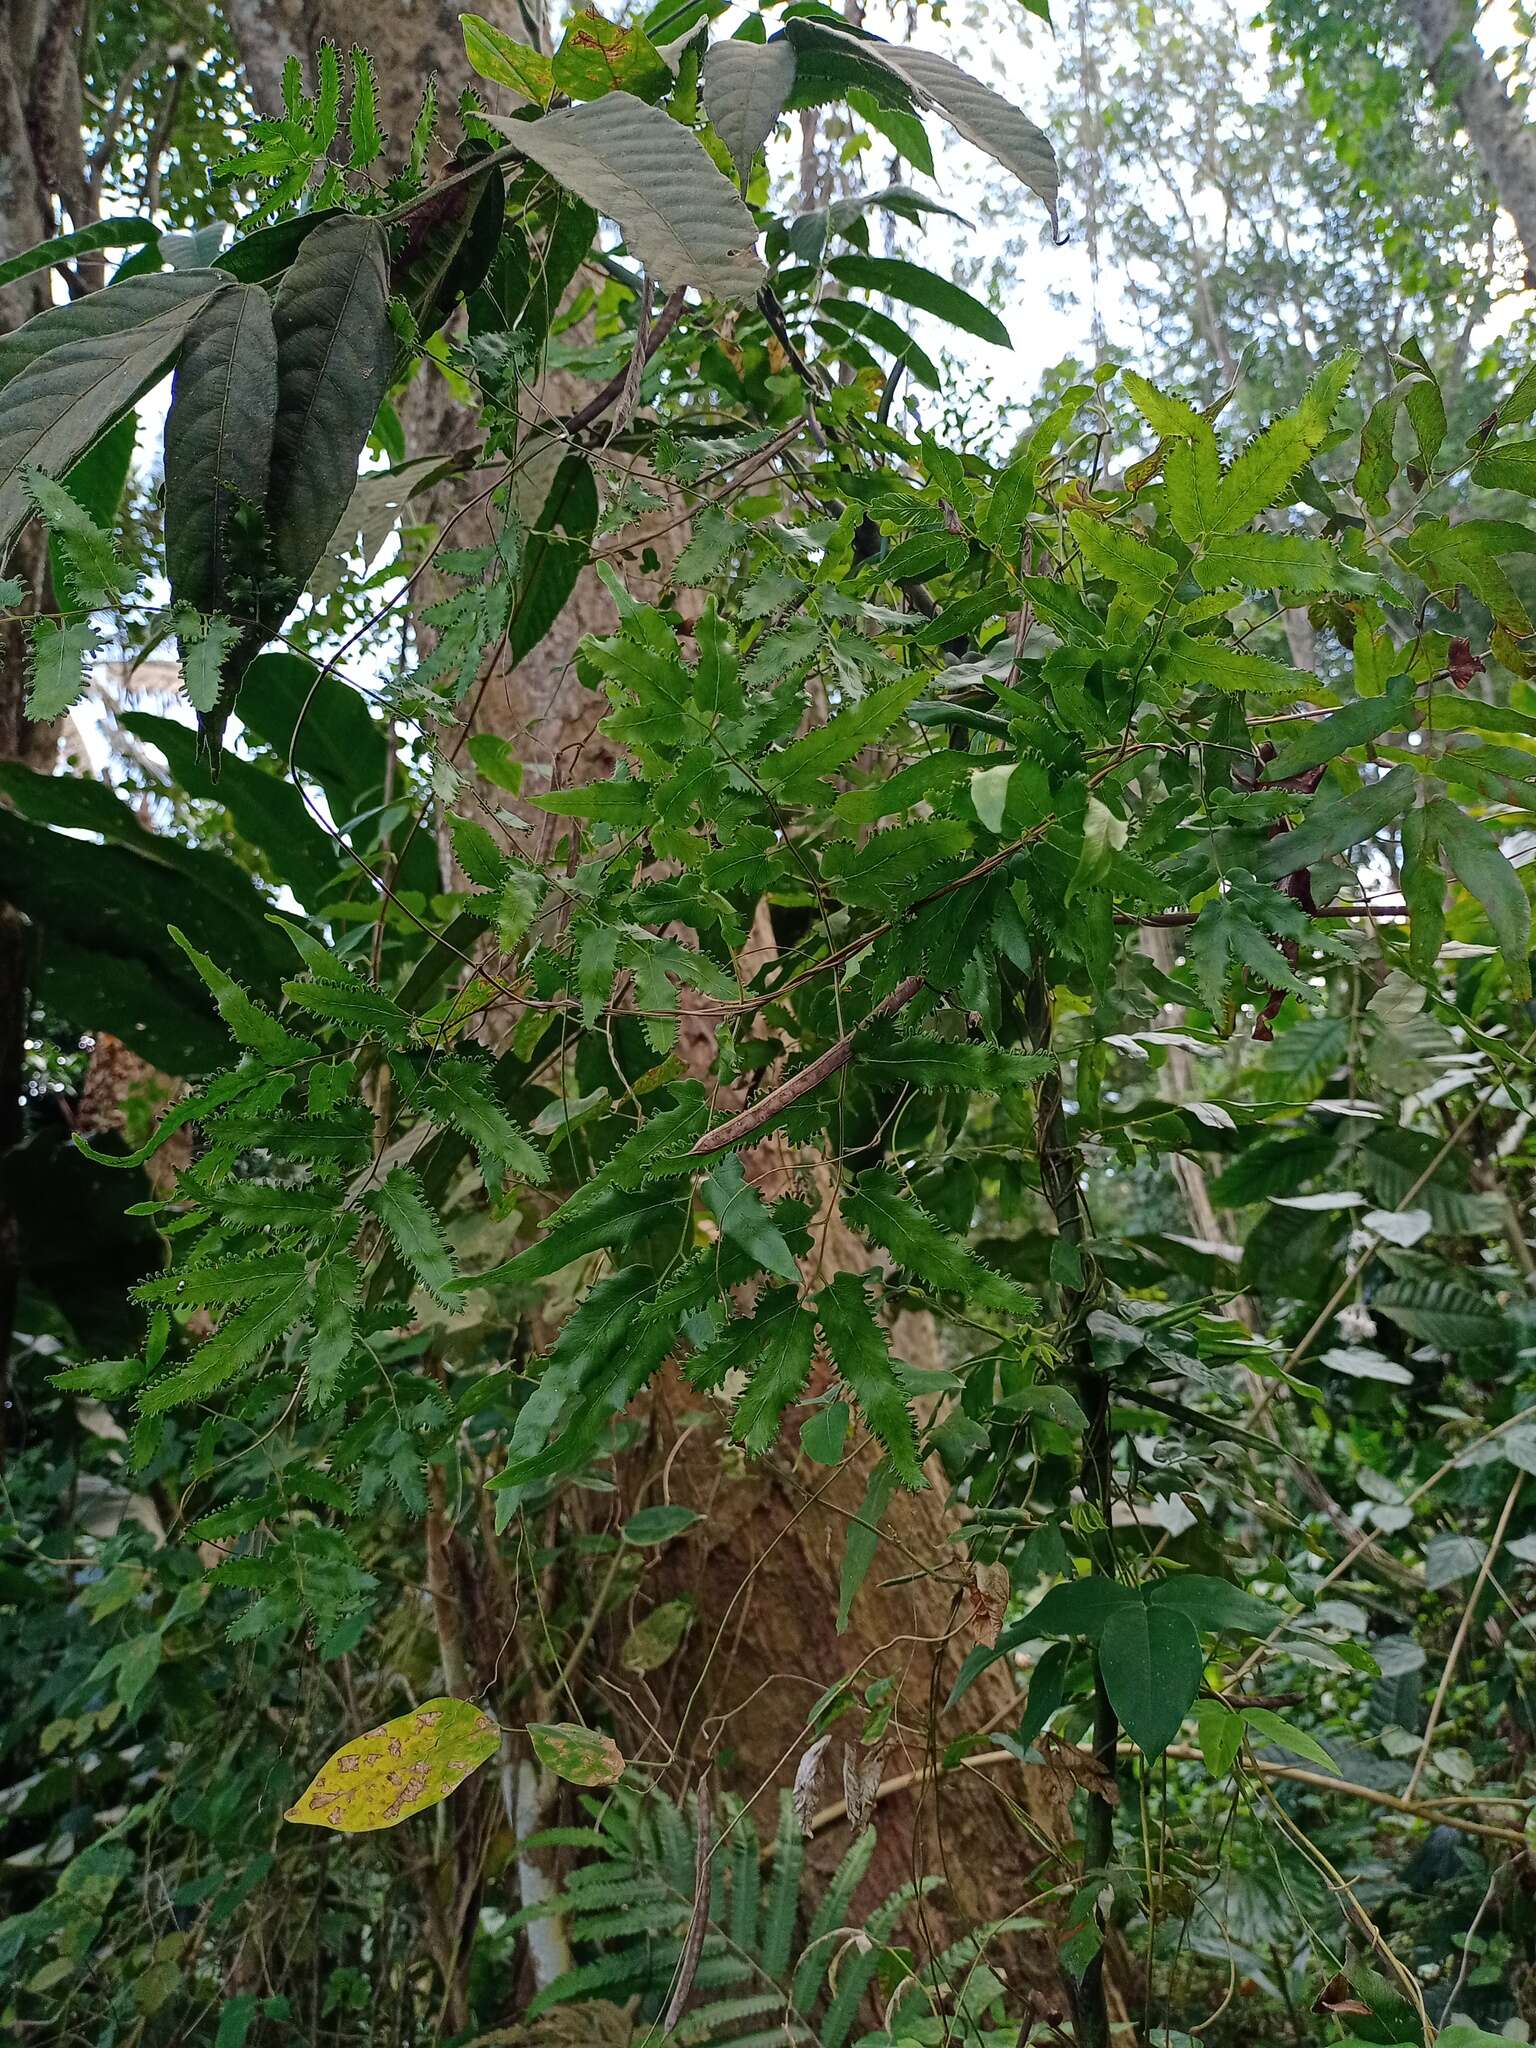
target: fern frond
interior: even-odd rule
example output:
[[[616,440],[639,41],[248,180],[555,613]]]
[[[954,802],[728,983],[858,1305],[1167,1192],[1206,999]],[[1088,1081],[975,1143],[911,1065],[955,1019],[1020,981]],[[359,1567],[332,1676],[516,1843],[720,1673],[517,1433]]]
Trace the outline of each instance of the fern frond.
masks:
[[[763,1929],[758,1951],[763,1968],[774,1981],[782,1981],[788,1970],[792,1952],[795,1920],[804,1855],[803,1838],[794,1814],[790,1792],[781,1793],[779,1826],[774,1845],[774,1868],[763,1910]]]
[[[791,1998],[795,2009],[803,2013],[811,2010],[835,1953],[834,1932],[847,1924],[853,1896],[868,1869],[879,1837],[873,1827],[864,1829],[847,1850],[818,1904],[792,1984]]]

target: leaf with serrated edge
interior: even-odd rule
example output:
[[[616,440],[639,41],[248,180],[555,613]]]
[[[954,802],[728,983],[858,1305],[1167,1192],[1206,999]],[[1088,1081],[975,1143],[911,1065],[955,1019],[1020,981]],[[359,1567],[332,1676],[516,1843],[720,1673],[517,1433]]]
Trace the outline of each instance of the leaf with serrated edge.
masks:
[[[472,1703],[445,1696],[434,1698],[355,1739],[334,1753],[284,1817],[291,1822],[332,1828],[344,1833],[362,1833],[394,1826],[446,1798],[470,1774],[497,1752],[501,1739],[497,1724]]]
[[[630,252],[667,289],[690,285],[724,300],[748,297],[761,285],[765,273],[754,251],[755,225],[743,202],[695,139],[664,112],[620,91],[583,105],[561,109],[533,122],[492,122],[559,184],[619,224]]]

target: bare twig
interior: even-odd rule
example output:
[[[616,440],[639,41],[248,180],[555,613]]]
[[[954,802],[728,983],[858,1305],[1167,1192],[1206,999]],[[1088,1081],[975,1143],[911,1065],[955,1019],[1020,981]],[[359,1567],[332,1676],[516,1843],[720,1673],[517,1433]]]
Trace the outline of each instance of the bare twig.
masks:
[[[566,434],[578,433],[597,419],[623,395],[634,365],[633,358],[580,408],[562,422]],[[684,288],[679,288],[670,295],[656,319],[637,335],[635,353],[642,368],[650,361],[675,325],[684,308],[686,296]]]
[[[692,1913],[674,1985],[662,2023],[662,2035],[669,2034],[681,2018],[695,1982],[709,1921],[711,1828],[710,1769],[706,1766],[697,1787],[695,1891]]]
[[[872,1022],[895,1015],[912,1001],[923,986],[923,977],[916,975],[906,978],[861,1022],[814,1060],[748,1108],[703,1135],[690,1150],[690,1157],[708,1156],[737,1143],[761,1128],[850,1062],[859,1033]]]
[[[1269,1779],[1298,1783],[1308,1788],[1362,1801],[1432,1825],[1443,1825],[1462,1832],[1524,1848],[1525,1836],[1517,1830],[1464,1818],[1435,1805],[1416,1802],[1364,1785],[1300,1767],[1253,1759],[1246,1767]],[[950,1769],[984,1771],[1010,1764],[1019,1765],[1018,1754],[1011,1750],[995,1750],[961,1758]],[[938,1774],[927,1764],[920,1768],[885,1780],[875,1796],[878,1801],[892,1797]],[[810,1820],[809,1831],[813,1834],[847,1817],[846,1801],[836,1801],[819,1810]],[[1163,1752],[1171,1761],[1202,1762],[1201,1752],[1192,1745],[1174,1744]],[[1083,1751],[1084,1769],[1093,1768],[1092,1752]],[[1130,1753],[1131,1745],[1124,1743],[1121,1747]]]

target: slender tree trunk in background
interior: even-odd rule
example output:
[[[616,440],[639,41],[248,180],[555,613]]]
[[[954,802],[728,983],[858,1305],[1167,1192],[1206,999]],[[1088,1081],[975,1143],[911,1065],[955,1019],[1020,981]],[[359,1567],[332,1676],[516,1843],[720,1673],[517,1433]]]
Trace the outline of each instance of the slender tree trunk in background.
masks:
[[[1536,290],[1536,127],[1525,108],[1515,99],[1482,49],[1474,33],[1475,9],[1461,0],[1404,0],[1405,10],[1417,32],[1431,77],[1451,98],[1500,203],[1512,220],[1525,255],[1527,285]]]
[[[83,0],[12,0],[0,14],[0,262],[57,233],[61,198],[75,224],[90,216],[81,150],[81,112],[78,43]],[[22,604],[0,629],[0,760],[45,769],[52,765],[57,728],[32,722],[25,713],[27,655],[30,644],[27,614],[52,612],[54,605],[45,539],[35,524],[24,533],[3,568],[23,584]],[[22,1137],[21,1094],[32,933],[26,919],[0,896],[0,1157]],[[0,1465],[15,1425],[9,1362],[19,1270],[18,1221],[0,1197]],[[0,334],[10,331],[50,304],[51,274],[45,269],[0,291]]]
[[[646,1581],[646,1602],[667,1597],[667,1575],[684,1570],[696,1613],[688,1647],[657,1678],[667,1705],[656,1726],[686,1766],[670,1779],[680,1798],[697,1767],[714,1757],[743,1798],[767,1792],[758,1810],[772,1831],[776,1788],[791,1782],[810,1705],[835,1672],[898,1676],[910,1752],[887,1763],[891,1775],[922,1762],[930,1697],[941,1707],[972,1635],[962,1632],[964,1563],[942,1486],[892,1503],[880,1552],[846,1634],[835,1634],[836,1581],[849,1519],[857,1511],[874,1457],[866,1451],[816,1500],[828,1473],[793,1456],[793,1427],[777,1460],[745,1466],[715,1424],[686,1419],[700,1407],[679,1379],[664,1375],[647,1412],[650,1440],[643,1462],[626,1461],[626,1484],[667,1471],[668,1496],[701,1509],[695,1536]],[[1019,1769],[1011,1781],[953,1779],[896,1796],[878,1810],[882,1842],[867,1897],[923,1874],[944,1874],[966,1922],[1004,1917],[1025,1907],[1044,1848],[1067,1835],[1064,1798],[1045,1772]],[[379,68],[384,123],[398,145],[409,131],[421,85],[435,68],[444,105],[467,79],[455,0],[406,11],[386,0],[302,7],[289,0],[229,0],[230,16],[257,100],[271,107],[288,53],[307,58],[321,35],[368,48]],[[522,665],[488,674],[473,723],[513,740],[533,771],[561,783],[592,779],[612,756],[594,728],[605,707],[578,684],[571,657],[585,634],[613,629],[614,609],[597,576],[589,571],[545,642]],[[429,371],[414,384],[404,407],[408,433],[420,450],[458,445],[473,435],[445,382]],[[624,535],[617,566],[638,593],[656,589],[687,535],[668,511]],[[939,1749],[965,1728],[1003,1725],[1018,1706],[1012,1678],[998,1665],[939,1726]],[[1040,2013],[1060,2009],[1054,1940],[1047,1932],[1011,1949],[1011,1981],[1033,1994]],[[584,394],[572,379],[555,375],[539,388],[539,416],[569,412]],[[490,4],[484,12],[508,33],[528,39],[520,8]],[[824,1267],[870,1264],[864,1248],[849,1240]],[[649,542],[663,565],[644,576],[632,558]],[[932,1350],[935,1337],[925,1317],[906,1336]],[[628,1717],[616,1674],[607,1689],[622,1720]],[[472,546],[476,533],[461,525],[455,540]],[[841,1790],[834,1771],[826,1798]]]

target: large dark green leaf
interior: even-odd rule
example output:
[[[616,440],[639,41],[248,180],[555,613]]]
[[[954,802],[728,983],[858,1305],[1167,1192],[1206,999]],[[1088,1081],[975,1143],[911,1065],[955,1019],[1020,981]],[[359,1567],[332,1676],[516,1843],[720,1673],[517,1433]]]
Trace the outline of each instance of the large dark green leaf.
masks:
[[[56,1023],[83,1035],[107,1030],[163,1071],[189,1075],[227,1064],[230,1044],[203,986],[165,939],[169,923],[180,922],[248,984],[264,993],[277,988],[287,950],[265,921],[266,903],[233,861],[145,831],[130,809],[101,785],[64,776],[45,777],[7,763],[0,820],[0,867],[6,896],[41,929],[37,997]],[[84,829],[102,834],[102,845],[74,835]]]
[[[157,748],[164,756],[181,793],[196,799],[218,801],[228,813],[236,831],[265,857],[273,877],[291,887],[299,902],[312,910],[321,907],[334,893],[343,856],[306,805],[299,788],[290,780],[239,758],[225,759],[216,783],[198,750],[194,734],[184,724],[148,713],[127,713],[118,721],[129,731]]]
[[[278,292],[273,312],[278,358],[278,400],[272,459],[269,517],[274,564],[297,598],[351,500],[359,460],[390,378],[394,340],[388,317],[387,240],[379,223],[351,215],[325,222],[304,241]]]
[[[191,310],[227,280],[207,270],[188,269],[139,275],[83,298],[48,309],[0,339],[0,386],[6,385],[43,356],[68,343],[104,339],[141,328],[179,310]]]
[[[479,174],[428,198],[405,218],[403,244],[390,266],[391,290],[409,307],[420,343],[426,341],[441,327],[459,301],[480,286],[495,253],[505,207],[504,183],[498,166],[486,164]],[[470,160],[456,162],[455,169],[468,169]]]
[[[323,224],[340,216],[342,209],[328,208],[296,216],[259,230],[239,240],[215,260],[213,267],[243,283],[262,282],[279,276],[289,268],[304,241]]]
[[[590,538],[600,510],[592,469],[584,457],[572,453],[561,460],[528,545],[522,582],[508,635],[514,661],[519,661],[544,639],[565,605],[588,559]]]
[[[4,418],[0,418],[0,557],[31,513],[24,472],[31,466],[55,478],[64,476],[166,371],[182,343],[189,321],[213,288],[201,281],[195,292],[170,305],[157,317],[78,337],[61,332],[59,345],[25,363],[5,388]],[[52,316],[44,315],[10,338],[14,342]],[[211,272],[178,274],[207,281]],[[94,296],[107,301],[116,295],[110,290]]]
[[[1110,1617],[1098,1641],[1099,1664],[1109,1699],[1125,1732],[1149,1758],[1157,1758],[1171,1742],[1199,1692],[1203,1663],[1194,1621],[1175,1608],[1128,1600]]]
[[[177,367],[165,433],[165,493],[166,561],[173,601],[203,613],[229,611],[231,604],[230,522],[239,506],[263,507],[267,493],[278,391],[277,352],[270,299],[258,285],[234,285],[214,295],[191,322]]]

